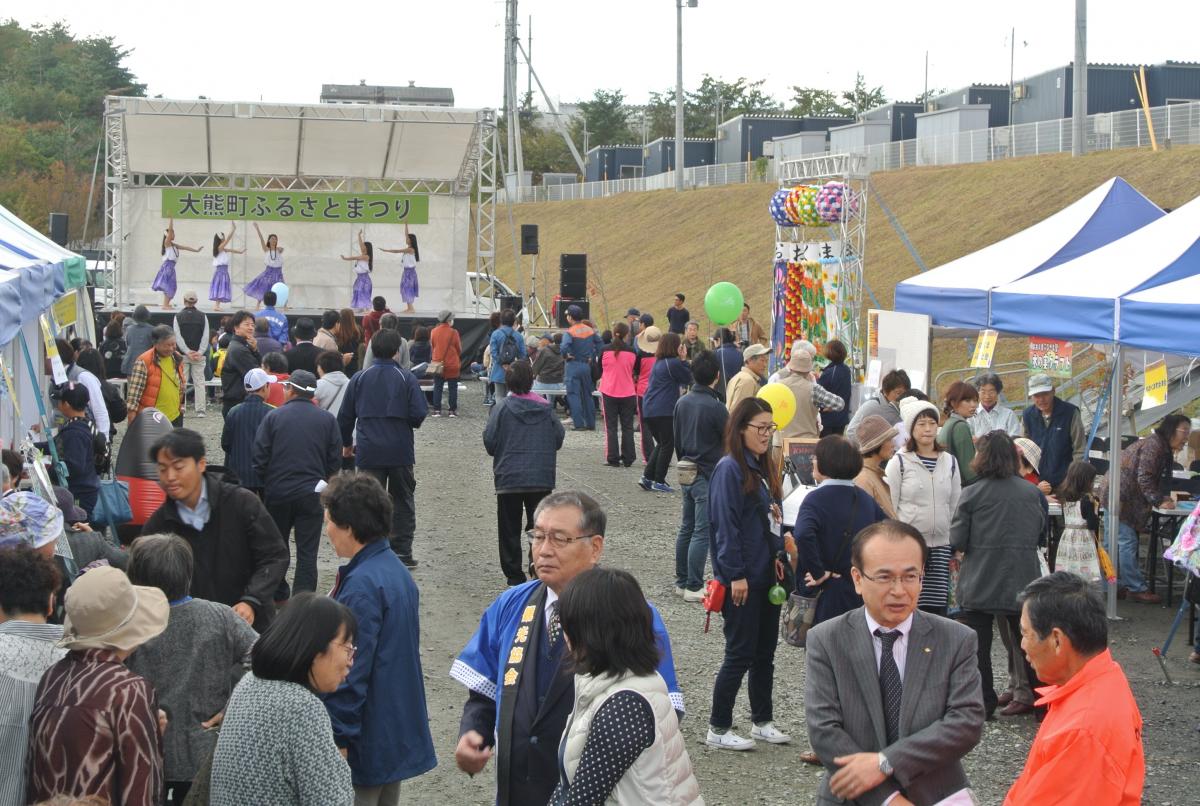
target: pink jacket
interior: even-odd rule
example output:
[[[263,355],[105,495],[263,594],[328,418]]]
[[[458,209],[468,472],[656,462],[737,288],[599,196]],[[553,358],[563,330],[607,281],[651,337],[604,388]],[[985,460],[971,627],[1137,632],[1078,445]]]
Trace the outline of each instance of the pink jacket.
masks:
[[[652,370],[656,360],[654,356],[642,353],[638,362],[635,357],[635,361],[638,371],[636,382],[636,396],[643,397],[649,384]]]
[[[636,389],[633,377],[633,368],[636,356],[634,350],[627,347],[617,350],[613,344],[602,351],[602,374],[599,385],[599,391],[604,395],[616,398],[635,397]]]

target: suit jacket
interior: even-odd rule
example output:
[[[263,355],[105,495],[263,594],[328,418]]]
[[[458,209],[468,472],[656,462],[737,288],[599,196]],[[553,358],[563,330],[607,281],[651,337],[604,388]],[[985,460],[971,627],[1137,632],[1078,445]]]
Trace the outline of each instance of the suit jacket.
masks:
[[[852,802],[866,806],[877,806],[897,790],[917,805],[934,803],[969,785],[960,761],[979,741],[985,718],[976,653],[977,641],[973,631],[951,620],[916,611],[908,641],[898,741],[886,746],[886,730],[877,664],[862,607],[814,627],[808,635],[805,707],[810,743],[827,771],[816,802],[823,804],[840,803],[829,790],[829,776],[838,769],[833,758],[860,752],[884,752],[894,770],[893,775]]]

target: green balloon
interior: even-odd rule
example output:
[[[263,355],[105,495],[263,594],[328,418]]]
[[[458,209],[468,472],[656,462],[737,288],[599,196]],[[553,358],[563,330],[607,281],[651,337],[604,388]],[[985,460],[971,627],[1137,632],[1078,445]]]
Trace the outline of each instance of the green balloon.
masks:
[[[741,314],[744,302],[743,294],[736,285],[730,282],[723,281],[715,284],[707,291],[704,301],[705,310],[710,320],[718,326],[728,325],[737,319]]]
[[[774,584],[768,591],[768,600],[773,605],[781,605],[788,600],[788,594],[785,588],[778,584]]]

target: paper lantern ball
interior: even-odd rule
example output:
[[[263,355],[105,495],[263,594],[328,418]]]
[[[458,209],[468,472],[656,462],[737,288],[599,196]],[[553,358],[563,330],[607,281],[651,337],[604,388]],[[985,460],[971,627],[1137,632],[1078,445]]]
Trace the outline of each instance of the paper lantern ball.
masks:
[[[821,226],[823,223],[817,212],[816,204],[817,186],[800,186],[791,190],[786,207],[790,218],[798,225],[805,226]]]
[[[777,428],[781,429],[785,427],[792,421],[796,412],[796,401],[795,396],[791,389],[782,383],[777,382],[767,384],[761,388],[757,394],[758,398],[763,400],[771,406],[773,422]]]
[[[706,293],[704,301],[705,310],[710,320],[717,326],[724,326],[731,323],[741,315],[744,299],[741,291],[735,284],[728,282],[719,282],[710,287]]]
[[[774,193],[769,203],[769,211],[774,222],[779,226],[791,227],[797,225],[788,216],[786,208],[786,200],[790,192],[787,190],[779,190]]]
[[[849,215],[858,212],[858,200],[852,189],[840,182],[832,181],[825,184],[817,193],[815,197],[815,203],[818,216],[825,223],[837,223],[845,220]]]

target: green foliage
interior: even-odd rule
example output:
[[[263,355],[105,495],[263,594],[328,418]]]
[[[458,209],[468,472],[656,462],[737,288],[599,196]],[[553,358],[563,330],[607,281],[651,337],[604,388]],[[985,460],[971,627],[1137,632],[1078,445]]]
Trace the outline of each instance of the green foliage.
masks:
[[[628,122],[624,94],[619,90],[595,90],[592,100],[579,103],[583,119],[582,123],[589,133],[589,145],[607,145],[631,142],[635,139]],[[583,141],[581,135],[576,142]]]
[[[857,116],[871,109],[886,103],[886,97],[881,86],[867,88],[863,74],[856,72],[856,80],[853,89],[842,92],[842,98],[853,114]]]
[[[832,91],[816,88],[793,86],[792,106],[788,110],[789,114],[802,117],[846,117],[852,115],[852,110],[839,102],[837,94]]]

